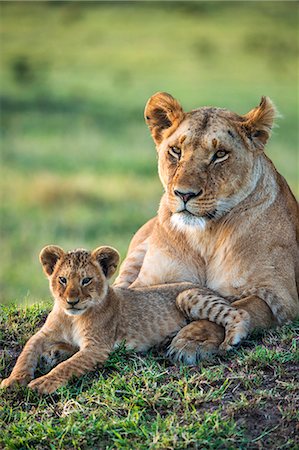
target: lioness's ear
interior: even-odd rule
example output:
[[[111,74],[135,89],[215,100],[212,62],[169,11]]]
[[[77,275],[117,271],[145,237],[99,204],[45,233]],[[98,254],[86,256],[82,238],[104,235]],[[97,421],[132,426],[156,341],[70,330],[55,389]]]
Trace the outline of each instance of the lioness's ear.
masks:
[[[99,247],[94,250],[91,255],[94,260],[100,265],[106,278],[109,279],[115,272],[117,268],[120,258],[120,256],[117,250],[111,247],[105,246],[101,247]]]
[[[162,141],[164,129],[170,129],[167,131],[171,132],[175,130],[185,117],[185,115],[181,106],[178,101],[173,98],[169,93],[159,92],[152,96],[148,101],[146,105],[144,114],[146,123],[148,125],[155,143],[158,144]]]
[[[263,149],[267,141],[270,136],[274,121],[277,114],[277,110],[275,106],[269,97],[263,96],[259,105],[253,109],[243,116],[245,120],[242,125],[250,139],[252,140],[257,149]]]
[[[43,267],[44,272],[47,276],[51,276],[54,270],[56,264],[59,259],[61,259],[64,254],[64,253],[63,249],[57,246],[52,245],[48,245],[41,250],[39,257],[39,259]]]

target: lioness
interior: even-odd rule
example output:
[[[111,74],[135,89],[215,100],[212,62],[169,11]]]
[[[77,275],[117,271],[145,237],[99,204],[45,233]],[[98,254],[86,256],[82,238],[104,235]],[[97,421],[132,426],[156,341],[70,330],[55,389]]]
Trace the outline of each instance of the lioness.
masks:
[[[133,287],[184,281],[195,283],[215,291],[221,296],[231,301],[234,308],[246,310],[250,316],[250,330],[287,322],[299,314],[298,290],[299,266],[298,242],[299,238],[299,217],[298,204],[284,178],[280,175],[264,152],[265,145],[270,135],[276,110],[270,98],[262,97],[260,104],[245,115],[239,115],[225,109],[204,107],[185,113],[177,100],[167,93],[157,93],[149,99],[145,109],[145,118],[157,148],[159,175],[165,190],[157,216],[144,225],[134,236],[115,286]],[[207,320],[201,320],[190,324],[182,329],[172,343],[172,354],[194,362],[209,351],[217,352],[224,336],[222,327]]]
[[[226,335],[223,348],[229,348],[237,343],[248,332],[249,316],[246,311],[237,311],[221,298],[191,284],[185,283],[167,285],[138,289],[125,289],[111,288],[108,284],[108,280],[116,270],[119,260],[119,253],[111,247],[100,247],[91,252],[81,249],[65,253],[59,246],[47,246],[41,251],[40,260],[50,283],[50,287],[55,300],[54,306],[44,325],[26,344],[10,376],[2,381],[1,388],[8,388],[20,384],[26,385],[42,394],[51,393],[64,384],[73,376],[80,376],[104,363],[115,346],[122,342],[129,348],[138,351],[145,351],[173,336],[191,320],[218,315],[218,323],[225,325]],[[51,354],[52,350],[61,352],[71,357],[59,364],[47,374],[32,381],[39,357],[45,352]],[[209,294],[209,305],[204,302]]]

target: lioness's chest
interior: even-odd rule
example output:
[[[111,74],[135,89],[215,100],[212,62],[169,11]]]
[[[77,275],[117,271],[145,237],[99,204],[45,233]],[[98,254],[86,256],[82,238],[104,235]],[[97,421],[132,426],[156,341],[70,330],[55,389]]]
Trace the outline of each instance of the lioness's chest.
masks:
[[[239,292],[244,290],[248,282],[249,273],[244,264],[244,262],[232,244],[229,238],[222,241],[221,245],[217,241],[210,240],[208,245],[203,241],[204,245],[198,244],[197,248],[198,256],[198,270],[202,269],[202,265],[204,260],[204,266],[205,286],[218,292],[225,296],[235,295]]]
[[[247,277],[245,276],[237,265],[232,265],[223,261],[216,260],[207,266],[206,273],[206,286],[211,289],[216,291],[225,296],[235,295],[240,292],[244,290],[247,284]]]

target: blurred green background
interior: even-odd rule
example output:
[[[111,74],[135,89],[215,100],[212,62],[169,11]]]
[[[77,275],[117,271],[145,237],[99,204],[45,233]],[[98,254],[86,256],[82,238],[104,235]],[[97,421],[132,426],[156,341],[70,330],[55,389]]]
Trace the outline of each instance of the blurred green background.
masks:
[[[181,101],[186,111],[204,105],[226,107],[243,114],[260,102],[260,95],[270,95],[283,116],[266,150],[298,196],[298,95],[297,36],[298,2],[265,2],[91,2],[1,2],[1,142],[2,146],[1,185],[1,302],[31,302],[49,297],[48,287],[38,262],[38,253],[45,244],[54,243],[69,249],[77,247],[91,248],[107,243],[118,248],[124,258],[131,236],[146,220],[155,215],[162,190],[157,174],[154,146],[143,120],[143,110],[148,97],[160,89],[169,92]]]

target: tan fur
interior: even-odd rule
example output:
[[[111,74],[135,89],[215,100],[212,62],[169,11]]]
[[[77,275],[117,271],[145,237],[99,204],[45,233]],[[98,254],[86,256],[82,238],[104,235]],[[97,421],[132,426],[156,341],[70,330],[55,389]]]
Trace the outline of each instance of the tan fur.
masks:
[[[232,306],[247,311],[250,317],[250,329],[267,327],[276,323],[281,324],[294,319],[299,313],[298,291],[299,279],[299,214],[298,205],[285,180],[277,171],[264,152],[264,147],[270,135],[276,110],[270,99],[264,96],[258,106],[245,115],[239,115],[224,109],[204,107],[185,114],[178,102],[168,94],[159,93],[151,97],[146,107],[145,116],[157,148],[159,173],[165,192],[161,200],[158,216],[133,237],[140,247],[145,240],[142,265],[140,252],[135,267],[133,287],[184,281],[198,284],[217,292],[221,298],[231,298]],[[219,326],[200,320],[189,325],[178,334],[182,345],[172,348],[173,353],[184,355],[183,347],[193,340],[191,348],[200,347],[203,356],[205,348],[201,337],[208,333],[214,343],[213,351],[217,351],[224,335]],[[132,241],[124,266],[127,274],[134,263]],[[126,284],[126,274],[121,271],[118,279]],[[141,268],[136,278],[136,266]],[[211,341],[207,346],[211,351]]]
[[[172,337],[191,320],[217,318],[216,322],[222,324],[227,330],[226,342],[236,344],[240,328],[232,330],[230,316],[242,318],[240,314],[226,302],[207,290],[203,291],[188,283],[174,284],[138,289],[122,289],[109,287],[108,280],[116,270],[119,258],[118,252],[110,247],[101,247],[90,253],[83,249],[66,253],[58,246],[47,246],[41,251],[40,259],[50,283],[50,287],[55,300],[54,306],[43,327],[26,344],[10,376],[1,382],[1,387],[11,387],[17,384],[29,384],[30,388],[42,393],[51,393],[64,384],[73,376],[80,376],[104,363],[115,346],[124,341],[127,348],[144,351]],[[50,365],[56,359],[72,355],[69,359],[61,362],[47,374],[37,379],[33,379],[39,357],[45,354]],[[204,294],[211,296],[211,301],[206,303]],[[247,326],[245,317],[242,325]],[[221,307],[225,313],[220,314]]]
[[[150,233],[155,222],[155,218],[154,218],[145,224],[133,238],[130,244],[128,251],[128,255],[124,262],[122,263],[120,273],[116,279],[114,283],[114,287],[126,288],[130,286],[137,278],[141,268],[148,245],[147,244],[147,237]]]
[[[206,289],[193,288],[193,289],[184,291],[178,295],[176,302],[181,311],[190,319],[196,320],[201,319],[207,319],[225,328],[225,339],[221,346],[221,350],[229,350],[234,346],[240,343],[243,338],[247,337],[250,327],[250,316],[245,310],[232,308],[228,302]]]

